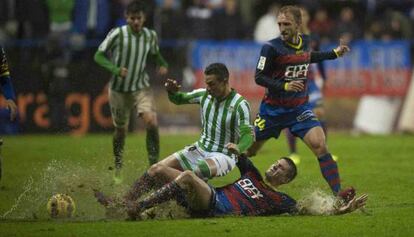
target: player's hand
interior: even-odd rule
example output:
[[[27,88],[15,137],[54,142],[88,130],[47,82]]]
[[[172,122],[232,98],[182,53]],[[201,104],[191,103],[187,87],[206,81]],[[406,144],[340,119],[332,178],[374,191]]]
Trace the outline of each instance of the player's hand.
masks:
[[[167,91],[171,93],[175,93],[178,92],[181,87],[181,85],[178,85],[177,81],[173,79],[167,79],[165,83],[165,87]]]
[[[347,203],[346,203],[342,206],[338,207],[337,211],[336,209],[336,214],[343,214],[352,212],[358,209],[363,208],[366,204],[367,198],[368,200],[368,195],[364,194],[359,197],[355,197]]]
[[[233,143],[227,143],[225,147],[233,154],[238,155],[236,156],[240,155],[240,151],[238,145]]]
[[[158,73],[160,76],[164,76],[167,75],[168,71],[168,68],[163,66],[161,66],[160,68],[159,66]]]
[[[293,81],[287,82],[286,91],[297,92],[303,91],[305,89],[305,85],[304,85],[303,81],[299,80],[295,80]]]
[[[5,101],[7,106],[10,111],[10,121],[14,121],[16,119],[17,111],[17,106],[15,102],[13,100],[9,99]]]
[[[350,51],[350,48],[348,47],[343,39],[340,39],[340,43],[338,47],[334,49],[334,50],[338,56],[339,57],[341,57]]]
[[[123,67],[120,69],[119,76],[123,78],[127,77],[128,73],[128,69],[124,67]]]

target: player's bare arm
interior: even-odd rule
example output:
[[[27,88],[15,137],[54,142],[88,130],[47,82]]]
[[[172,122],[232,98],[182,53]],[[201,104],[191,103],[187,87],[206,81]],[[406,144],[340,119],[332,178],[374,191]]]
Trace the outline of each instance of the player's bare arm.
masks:
[[[172,79],[167,79],[165,83],[165,87],[167,91],[171,93],[175,93],[178,92],[181,87],[182,86],[178,84],[176,80]]]
[[[226,147],[229,151],[230,152],[236,155],[240,155],[240,151],[238,145],[233,143],[230,143],[226,144]]]
[[[17,113],[17,106],[15,102],[13,100],[9,99],[5,101],[7,106],[10,111],[10,121],[14,121],[16,117]]]

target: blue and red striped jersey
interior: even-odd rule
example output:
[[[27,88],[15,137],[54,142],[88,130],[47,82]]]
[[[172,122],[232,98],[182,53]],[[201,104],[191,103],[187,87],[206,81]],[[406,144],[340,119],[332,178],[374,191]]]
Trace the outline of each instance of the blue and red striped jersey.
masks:
[[[307,35],[299,35],[299,43],[295,45],[285,42],[279,37],[272,40],[263,45],[258,62],[255,75],[256,84],[266,87],[266,93],[263,99],[262,107],[263,106],[269,105],[273,107],[279,107],[287,109],[296,107],[305,103],[308,101],[308,91],[306,90],[299,92],[288,92],[283,89],[283,85],[287,82],[294,80],[302,80],[305,84],[305,88],[307,88],[308,73],[310,62],[310,37]]]
[[[245,158],[240,158],[237,164],[242,176],[235,182],[224,187],[216,188],[216,193],[222,206],[225,208],[225,213],[221,214],[248,215],[274,215],[286,213],[293,213],[297,212],[296,205],[296,201],[287,195],[281,192],[275,190],[264,182],[263,178],[259,172],[249,159]]]

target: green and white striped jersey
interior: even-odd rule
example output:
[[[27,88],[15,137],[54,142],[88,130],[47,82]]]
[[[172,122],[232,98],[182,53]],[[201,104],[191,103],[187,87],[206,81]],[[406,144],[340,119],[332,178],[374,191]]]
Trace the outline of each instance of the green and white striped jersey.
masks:
[[[178,92],[173,94],[169,93],[169,99],[176,104],[200,104],[201,119],[202,125],[202,130],[201,137],[198,142],[198,145],[203,149],[210,152],[220,152],[228,155],[232,155],[225,146],[226,144],[230,142],[238,144],[240,137],[240,130],[244,127],[253,128],[250,121],[251,112],[250,111],[250,106],[246,99],[232,89],[231,93],[223,100],[219,101],[208,93],[206,89],[197,89],[190,92]]]
[[[154,55],[159,54],[159,50],[157,36],[156,32],[145,27],[138,33],[134,33],[128,25],[126,25],[121,27],[115,28],[110,31],[104,40],[99,46],[98,50],[110,55],[111,62],[119,68],[124,67],[128,69],[128,75],[125,79],[114,75],[110,82],[110,89],[120,92],[130,92],[139,90],[150,86],[149,81],[149,77],[145,70],[148,54]]]

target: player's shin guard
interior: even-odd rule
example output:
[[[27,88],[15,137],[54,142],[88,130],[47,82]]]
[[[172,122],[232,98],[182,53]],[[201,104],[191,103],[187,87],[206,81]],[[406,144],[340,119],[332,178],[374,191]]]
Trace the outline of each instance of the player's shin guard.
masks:
[[[149,127],[151,128],[147,128],[146,141],[146,145],[148,154],[149,164],[151,165],[157,163],[159,156],[159,136],[158,127]]]
[[[165,202],[176,198],[179,194],[183,192],[183,191],[179,186],[176,181],[172,181],[156,191],[151,194],[146,198],[137,204],[140,211],[150,208],[154,206]]]
[[[115,168],[118,169],[122,168],[122,159],[124,147],[125,142],[125,138],[123,137],[114,137],[113,140],[113,152],[115,159]]]
[[[331,154],[329,153],[328,153],[319,157],[318,158],[318,159],[321,171],[323,176],[328,183],[331,189],[335,195],[340,191],[341,187],[339,173],[338,168],[336,163],[333,159]]]
[[[138,180],[136,180],[131,189],[130,189],[125,197],[126,200],[131,201],[135,201],[145,193],[158,186],[160,184],[159,183],[156,178],[149,175],[146,171]]]

